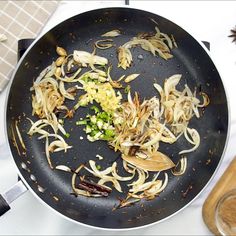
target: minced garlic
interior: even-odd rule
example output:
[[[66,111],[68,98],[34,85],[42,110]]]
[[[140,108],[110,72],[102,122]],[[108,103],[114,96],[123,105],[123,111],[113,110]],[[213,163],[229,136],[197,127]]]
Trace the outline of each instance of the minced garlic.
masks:
[[[120,105],[120,102],[122,98],[122,96],[120,92],[116,93],[110,83],[96,83],[92,81],[89,82],[84,84],[83,88],[87,93],[80,98],[80,105],[84,106],[95,101],[101,105],[102,109],[106,112],[112,112],[116,110]]]

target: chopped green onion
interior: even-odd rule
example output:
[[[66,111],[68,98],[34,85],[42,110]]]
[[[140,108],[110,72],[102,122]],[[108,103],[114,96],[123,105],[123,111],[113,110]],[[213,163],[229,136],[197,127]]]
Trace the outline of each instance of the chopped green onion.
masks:
[[[97,119],[97,127],[100,129],[102,129],[104,123],[103,120],[99,119],[98,121]]]
[[[106,71],[107,69],[105,65],[98,65],[97,68],[102,69],[104,69]],[[105,73],[106,73],[107,72],[105,72]]]
[[[77,120],[76,125],[86,125],[87,124],[87,120],[80,120],[82,121],[78,121]]]
[[[87,125],[85,129],[86,134],[87,133],[90,133],[92,130],[91,126]]]
[[[108,130],[105,130],[105,136],[109,137],[113,137],[114,135],[114,131],[110,129],[106,129]]]
[[[129,85],[127,85],[124,90],[124,92],[128,94],[130,92],[131,86]]]
[[[102,138],[104,139],[102,140],[105,140],[110,141],[114,136],[115,135],[113,130],[109,129],[105,130],[105,133]]]
[[[99,130],[95,129],[97,130],[93,130],[90,132],[90,136],[92,136],[93,137],[99,133]]]
[[[96,114],[99,113],[100,109],[99,111],[99,108],[94,105],[90,108],[92,111],[93,109]]]
[[[98,118],[100,118],[104,121],[108,121],[110,117],[109,117],[108,113],[104,112],[101,112],[98,116]]]
[[[70,136],[69,132],[68,134],[67,132],[65,135],[66,138],[69,138]]]
[[[95,124],[91,123],[90,123],[91,129],[93,130],[98,129],[96,122]]]
[[[90,121],[94,124],[96,124],[97,120],[96,116],[94,115],[90,117]]]
[[[102,166],[98,165],[95,167],[99,170],[102,168],[100,167]]]
[[[114,133],[113,120],[113,114],[102,111],[101,113],[98,107],[93,105],[93,106],[89,109],[94,110],[95,114],[93,115],[87,114],[85,119],[76,122],[77,125],[86,125],[84,131],[88,134],[87,137],[89,141],[93,142],[97,140],[105,140],[109,141],[113,139],[115,135]]]
[[[79,100],[78,102],[74,107],[74,108],[78,108],[80,106],[84,107],[88,105],[88,102],[85,100],[81,100],[83,99]]]
[[[102,140],[106,141],[110,141],[114,138],[109,136],[103,135],[102,138]]]
[[[89,76],[87,74],[85,75],[80,79],[83,80],[85,82],[89,82]]]

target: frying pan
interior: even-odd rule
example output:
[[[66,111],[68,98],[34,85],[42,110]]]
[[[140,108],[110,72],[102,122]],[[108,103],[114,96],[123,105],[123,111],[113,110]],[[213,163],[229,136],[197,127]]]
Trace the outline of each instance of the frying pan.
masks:
[[[86,12],[73,17],[59,24],[33,43],[19,63],[13,76],[12,83],[9,90],[6,108],[6,131],[8,138],[9,147],[23,183],[41,200],[53,209],[75,222],[102,228],[117,229],[134,228],[152,224],[167,218],[187,206],[203,189],[210,180],[218,167],[224,151],[228,135],[229,118],[228,113],[228,106],[224,88],[219,74],[207,51],[191,35],[174,23],[160,16],[145,11],[128,8],[107,8]],[[119,193],[114,190],[108,198],[96,198],[76,197],[72,194],[71,181],[71,174],[60,171],[51,170],[45,157],[44,148],[44,143],[35,137],[30,138],[27,134],[30,124],[25,117],[32,118],[31,95],[30,88],[34,80],[44,68],[57,58],[55,50],[57,45],[64,47],[68,53],[72,53],[74,49],[78,49],[93,52],[93,42],[99,39],[101,34],[114,29],[121,29],[122,36],[115,38],[116,46],[122,45],[134,36],[141,32],[153,32],[155,25],[150,19],[155,20],[163,33],[173,34],[178,45],[172,52],[174,57],[167,61],[155,56],[138,48],[133,49],[133,65],[125,71],[113,65],[118,65],[117,56],[113,49],[96,51],[98,55],[105,56],[113,66],[111,78],[118,78],[124,74],[141,73],[140,77],[131,83],[132,91],[137,91],[143,99],[157,95],[153,87],[155,81],[163,86],[164,79],[176,73],[183,74],[180,89],[186,82],[191,89],[197,88],[207,93],[211,102],[200,119],[193,119],[188,126],[197,128],[201,137],[201,145],[196,151],[187,155],[188,161],[188,166],[184,175],[175,178],[168,170],[169,182],[165,190],[153,200],[149,201],[143,200],[139,203],[127,208],[112,210],[118,203],[118,198],[125,198],[125,193]],[[68,141],[73,147],[66,153],[54,153],[52,159],[53,165],[66,165],[75,170],[81,163],[85,163],[91,159],[95,160],[104,168],[110,166],[113,161],[117,161],[119,168],[119,173],[125,175],[122,171],[120,155],[111,150],[104,141],[90,142],[85,138],[81,141],[79,136],[84,136],[82,128],[75,125],[76,121],[87,114],[89,110],[85,108],[79,110],[72,119],[65,121],[65,128],[70,134]],[[11,128],[20,115],[19,125],[23,139],[27,148],[26,155],[19,155],[12,141]],[[173,145],[161,145],[160,150],[170,156],[175,163],[179,161],[178,151],[190,146],[182,139]],[[2,195],[0,203],[1,215],[9,209],[7,196],[10,194],[5,194],[5,201]],[[95,157],[97,153],[105,157],[100,163]],[[127,187],[122,184],[123,192],[127,191]],[[22,188],[22,181],[15,187]],[[139,60],[139,55],[143,55],[143,60]]]

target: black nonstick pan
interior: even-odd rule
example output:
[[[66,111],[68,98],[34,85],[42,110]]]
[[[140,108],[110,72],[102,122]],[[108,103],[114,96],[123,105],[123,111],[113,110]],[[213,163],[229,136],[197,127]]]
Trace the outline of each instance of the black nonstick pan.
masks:
[[[87,12],[73,17],[59,24],[33,43],[19,63],[10,87],[6,109],[6,129],[11,153],[18,168],[20,177],[24,184],[45,203],[53,209],[76,222],[102,228],[117,229],[134,228],[151,224],[167,218],[187,206],[204,188],[215,172],[223,155],[228,135],[229,118],[227,98],[220,76],[206,49],[189,34],[177,25],[167,19],[151,13],[131,8],[107,8]],[[155,23],[151,19],[155,20],[163,33],[173,34],[178,45],[172,52],[175,57],[166,61],[159,57],[153,57],[150,53],[138,48],[133,49],[133,65],[126,71],[113,66],[111,77],[118,78],[124,74],[140,73],[141,77],[131,83],[132,91],[137,91],[141,98],[149,98],[157,94],[152,85],[155,81],[163,86],[164,79],[174,74],[182,74],[181,86],[187,83],[190,88],[196,88],[207,93],[210,99],[210,103],[200,120],[194,119],[189,123],[199,131],[201,138],[201,145],[196,151],[188,155],[188,166],[184,175],[176,177],[169,173],[169,182],[164,192],[153,200],[148,201],[144,200],[130,207],[112,210],[119,202],[117,198],[125,198],[125,193],[121,194],[114,190],[108,198],[96,198],[76,197],[72,194],[71,181],[71,175],[61,171],[51,170],[45,157],[44,144],[35,137],[30,138],[27,134],[30,124],[25,117],[32,118],[31,95],[30,89],[33,81],[45,67],[57,58],[55,50],[57,45],[66,49],[68,53],[72,53],[74,49],[78,49],[92,52],[94,41],[100,39],[100,35],[114,29],[118,29],[122,32],[122,36],[116,38],[115,42],[117,47],[141,32],[154,32]],[[53,165],[66,165],[75,170],[81,163],[85,163],[91,159],[95,160],[96,153],[105,157],[99,164],[104,168],[110,165],[115,159],[121,167],[121,158],[102,141],[90,143],[85,137],[82,141],[79,137],[84,135],[82,128],[75,125],[76,121],[87,113],[86,109],[82,109],[71,119],[65,123],[65,128],[70,131],[69,143],[74,147],[67,152],[54,154],[52,159]],[[26,155],[19,155],[12,141],[12,127],[20,117],[19,127],[22,131],[22,136],[27,148]],[[186,144],[182,139],[172,146],[161,145],[161,150],[171,157],[176,164],[179,158],[178,153]],[[96,51],[100,55],[106,57],[112,65],[118,65],[117,57],[114,49]],[[2,214],[8,209],[7,202],[2,197],[0,206]],[[141,54],[143,57],[142,61],[137,57]]]

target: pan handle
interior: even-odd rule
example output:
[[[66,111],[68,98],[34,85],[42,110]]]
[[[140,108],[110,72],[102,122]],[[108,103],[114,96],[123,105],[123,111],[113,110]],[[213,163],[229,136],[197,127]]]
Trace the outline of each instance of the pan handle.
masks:
[[[0,194],[0,216],[1,216],[7,212],[9,209],[10,211],[10,204],[24,193],[28,190],[26,186],[25,186],[21,180],[19,180],[16,184],[12,186],[9,190],[2,194]]]

